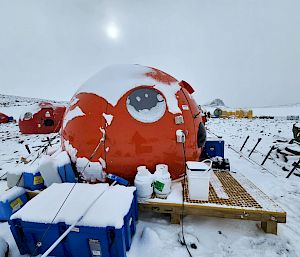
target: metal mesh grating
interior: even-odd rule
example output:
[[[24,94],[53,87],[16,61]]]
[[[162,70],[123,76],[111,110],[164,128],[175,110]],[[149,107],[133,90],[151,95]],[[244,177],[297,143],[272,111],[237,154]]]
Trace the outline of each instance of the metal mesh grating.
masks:
[[[211,203],[221,205],[241,207],[246,207],[258,209],[262,209],[262,206],[243,188],[235,178],[233,178],[229,172],[214,171],[215,175],[217,176],[221,183],[225,192],[228,194],[229,198],[227,199],[222,199],[218,197],[214,189],[210,184],[209,189],[209,201],[193,200],[189,200],[188,189],[188,183],[186,182],[184,186],[184,198],[185,202],[202,204],[205,203]]]

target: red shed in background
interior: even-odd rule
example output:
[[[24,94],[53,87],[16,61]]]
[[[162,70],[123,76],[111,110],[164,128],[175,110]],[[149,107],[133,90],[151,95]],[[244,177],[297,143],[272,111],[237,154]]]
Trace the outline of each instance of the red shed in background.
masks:
[[[34,106],[32,110],[28,110],[21,116],[19,120],[19,124],[20,132],[24,134],[45,134],[57,132],[60,130],[62,123],[63,118],[66,108],[66,107],[62,105],[43,102]]]
[[[0,124],[3,123],[8,123],[9,121],[9,117],[6,115],[0,112]]]

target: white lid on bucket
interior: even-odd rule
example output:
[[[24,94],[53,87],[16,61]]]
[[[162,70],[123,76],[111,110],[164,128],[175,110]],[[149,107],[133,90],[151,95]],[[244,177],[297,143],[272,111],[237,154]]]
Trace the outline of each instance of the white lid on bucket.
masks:
[[[187,161],[186,163],[188,170],[193,171],[205,171],[211,168],[211,167],[204,162],[191,161]]]

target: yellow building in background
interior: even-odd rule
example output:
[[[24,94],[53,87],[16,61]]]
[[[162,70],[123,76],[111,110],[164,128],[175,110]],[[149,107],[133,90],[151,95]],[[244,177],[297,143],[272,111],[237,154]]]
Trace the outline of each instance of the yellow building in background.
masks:
[[[215,108],[214,114],[216,117],[225,118],[231,118],[229,117],[236,118],[245,118],[252,119],[253,117],[253,110],[246,110],[242,109],[232,110],[228,110],[217,108],[216,110]]]

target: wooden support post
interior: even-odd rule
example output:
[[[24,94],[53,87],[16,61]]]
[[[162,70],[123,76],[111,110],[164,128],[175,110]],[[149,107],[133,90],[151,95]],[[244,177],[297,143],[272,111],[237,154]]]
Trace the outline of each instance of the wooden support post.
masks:
[[[28,153],[31,154],[31,152],[28,144],[26,144],[25,147]]]
[[[277,235],[277,222],[275,221],[267,221],[265,222],[261,222],[261,226],[262,230],[266,233],[274,234]]]
[[[249,135],[248,135],[241,148],[240,147],[240,151],[242,151],[249,138]]]
[[[258,144],[259,144],[262,139],[263,138],[258,138],[258,140],[254,147],[253,148],[248,156],[249,157],[250,157],[256,148]]]
[[[267,154],[265,158],[261,164],[261,165],[265,165],[264,164],[270,155],[271,153],[275,148],[275,146],[273,145]]]
[[[52,146],[51,141],[49,137],[47,137],[47,139],[49,146],[53,147]]]
[[[286,177],[287,178],[289,178],[298,167],[300,163],[300,157],[298,161],[289,173]]]
[[[171,216],[171,222],[170,220],[171,224],[180,224],[180,214],[176,213],[172,213],[170,214]]]

